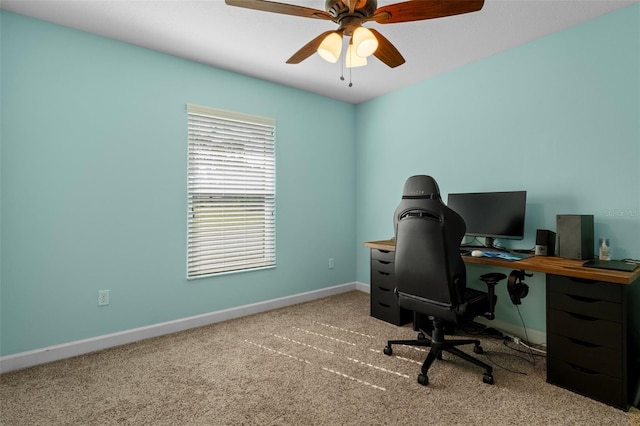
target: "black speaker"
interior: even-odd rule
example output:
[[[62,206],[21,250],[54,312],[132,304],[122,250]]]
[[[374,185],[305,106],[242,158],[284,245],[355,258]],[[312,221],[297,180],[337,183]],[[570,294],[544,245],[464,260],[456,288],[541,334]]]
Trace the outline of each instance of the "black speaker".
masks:
[[[548,230],[542,230],[538,229],[536,235],[535,255],[540,256],[555,256],[555,249],[556,233],[552,231]]]
[[[557,215],[558,256],[563,258],[583,260],[593,259],[594,255],[594,215]]]
[[[518,305],[521,304],[521,299],[525,298],[528,295],[529,289],[528,285],[523,281],[525,272],[521,271],[513,270],[508,279],[507,285],[507,289],[511,300],[514,305]]]

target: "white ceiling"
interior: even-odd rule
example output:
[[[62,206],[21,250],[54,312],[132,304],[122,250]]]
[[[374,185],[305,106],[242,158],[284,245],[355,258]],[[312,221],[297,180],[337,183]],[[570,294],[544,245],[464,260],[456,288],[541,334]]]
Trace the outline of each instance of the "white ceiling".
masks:
[[[634,0],[487,0],[479,12],[431,20],[383,25],[371,22],[365,25],[377,29],[391,41],[406,59],[406,63],[392,70],[372,56],[366,67],[352,69],[351,79],[354,86],[349,87],[349,69],[344,71],[345,80],[341,82],[342,62],[330,64],[315,54],[298,65],[284,63],[291,55],[322,32],[338,27],[333,22],[264,12],[229,6],[222,0],[39,0],[1,1],[0,6],[4,9],[152,49],[206,64],[356,104],[561,30],[640,1]],[[324,0],[282,0],[281,2],[324,10]],[[378,6],[395,3],[403,0],[378,0]]]

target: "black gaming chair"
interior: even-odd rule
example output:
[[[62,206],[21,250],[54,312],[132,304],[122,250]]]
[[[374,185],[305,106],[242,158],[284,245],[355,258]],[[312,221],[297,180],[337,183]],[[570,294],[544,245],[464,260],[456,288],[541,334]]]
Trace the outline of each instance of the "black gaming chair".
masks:
[[[507,275],[496,273],[491,273],[480,276],[488,285],[488,292],[466,288],[466,269],[460,254],[459,247],[466,230],[465,222],[459,215],[442,202],[436,181],[430,176],[419,175],[410,177],[404,185],[402,200],[394,213],[395,243],[395,263],[396,295],[400,307],[429,317],[433,322],[433,329],[430,337],[421,329],[416,340],[389,340],[384,350],[385,355],[392,355],[392,344],[431,347],[417,380],[423,386],[428,384],[428,370],[435,359],[442,359],[442,352],[446,351],[485,369],[483,383],[493,384],[492,367],[456,347],[461,345],[474,344],[474,353],[481,354],[483,350],[478,339],[445,340],[445,325],[461,323],[481,315],[493,320],[495,300],[494,286]]]

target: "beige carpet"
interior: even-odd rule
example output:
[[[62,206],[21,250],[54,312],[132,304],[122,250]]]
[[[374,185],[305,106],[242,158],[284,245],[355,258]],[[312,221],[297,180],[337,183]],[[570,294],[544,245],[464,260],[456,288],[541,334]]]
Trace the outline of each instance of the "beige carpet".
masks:
[[[370,317],[368,294],[356,291],[261,314],[217,324],[2,375],[0,379],[0,424],[5,425],[305,425],[517,425],[616,425],[639,424],[637,409],[627,413],[546,383],[544,358],[536,358],[533,365],[529,355],[516,352],[494,339],[481,337],[487,358],[494,366],[495,385],[482,384],[482,369],[446,355],[431,368],[428,387],[420,386],[416,380],[425,353],[410,347],[395,346],[392,358],[381,353],[388,338],[415,338],[410,326],[399,328]]]

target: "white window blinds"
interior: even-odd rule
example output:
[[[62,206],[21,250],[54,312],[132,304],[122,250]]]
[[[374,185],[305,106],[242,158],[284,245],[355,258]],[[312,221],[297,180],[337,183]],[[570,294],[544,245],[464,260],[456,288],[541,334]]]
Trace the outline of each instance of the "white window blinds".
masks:
[[[188,116],[188,246],[187,273],[189,279],[219,273],[275,266],[275,120],[188,104],[187,108]]]

